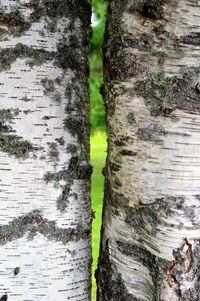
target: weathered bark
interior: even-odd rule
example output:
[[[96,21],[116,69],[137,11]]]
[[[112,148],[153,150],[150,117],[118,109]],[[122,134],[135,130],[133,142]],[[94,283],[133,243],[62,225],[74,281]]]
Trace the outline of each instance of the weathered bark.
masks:
[[[101,251],[97,276],[99,301],[127,301],[131,300],[150,301],[200,301],[200,194],[200,83],[200,1],[190,0],[147,1],[143,0],[129,1],[109,0],[108,17],[104,49],[105,84],[102,89],[107,107],[108,146]]]
[[[0,213],[0,300],[10,300],[14,301],[31,300],[35,301],[90,300],[91,226],[90,191],[89,141],[88,118],[88,44],[90,32],[90,0],[0,0],[0,139]]]

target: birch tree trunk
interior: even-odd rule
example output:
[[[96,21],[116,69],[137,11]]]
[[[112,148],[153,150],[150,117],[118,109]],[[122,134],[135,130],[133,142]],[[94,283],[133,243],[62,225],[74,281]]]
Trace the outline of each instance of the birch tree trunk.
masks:
[[[98,291],[98,301],[200,301],[200,145],[200,2],[195,0],[156,0],[141,0],[129,1],[109,0],[108,18],[104,48],[104,66],[105,84],[102,90],[105,99],[107,111],[108,142],[109,142],[106,172],[106,182],[104,206],[101,251],[97,273]]]
[[[90,180],[91,168],[89,164],[88,97],[88,47],[90,20],[90,0],[0,0],[0,139],[0,293],[0,300],[21,301],[90,300],[90,289],[91,237]]]

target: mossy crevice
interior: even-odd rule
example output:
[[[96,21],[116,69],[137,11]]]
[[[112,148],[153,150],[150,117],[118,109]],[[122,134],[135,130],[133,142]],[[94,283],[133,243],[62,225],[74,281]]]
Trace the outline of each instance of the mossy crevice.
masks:
[[[109,244],[108,239],[105,244],[105,246],[101,251],[101,253],[98,264],[98,267],[95,273],[95,277],[97,281],[97,294],[99,299],[97,300],[111,301],[109,300],[127,301],[140,301],[134,297],[133,295],[129,294],[123,281],[121,275],[117,271],[114,263],[111,261],[109,251]],[[139,300],[141,301],[145,301],[143,300]]]

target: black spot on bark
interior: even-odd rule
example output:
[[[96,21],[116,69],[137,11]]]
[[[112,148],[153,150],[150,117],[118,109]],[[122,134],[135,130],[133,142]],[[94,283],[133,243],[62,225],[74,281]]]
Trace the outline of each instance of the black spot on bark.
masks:
[[[19,274],[20,270],[20,267],[16,267],[14,270],[14,274],[15,276]]]
[[[125,149],[121,151],[121,155],[124,156],[136,156],[138,153],[134,151],[129,150],[125,150]]]
[[[7,294],[5,295],[3,295],[0,299],[0,301],[4,301],[8,300],[8,298]]]
[[[163,2],[165,1],[159,0],[149,0],[151,1],[146,1],[146,2],[142,8],[141,13],[145,18],[149,18],[155,20],[163,19],[164,15]]]

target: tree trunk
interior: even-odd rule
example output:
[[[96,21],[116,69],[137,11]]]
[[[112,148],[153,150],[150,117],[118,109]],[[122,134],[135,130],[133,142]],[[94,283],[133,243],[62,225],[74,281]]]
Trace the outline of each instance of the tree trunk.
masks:
[[[200,55],[200,3],[195,0],[168,1],[161,0],[153,1],[140,0],[132,1],[109,0],[107,27],[104,48],[104,66],[105,84],[102,90],[105,99],[107,111],[108,142],[109,142],[106,173],[106,182],[104,206],[101,251],[97,273],[98,291],[98,301],[161,301],[200,301],[200,208]]]
[[[88,118],[88,47],[90,20],[90,0],[0,0],[0,108],[0,188],[1,192],[0,241],[0,300],[21,301],[90,300],[91,226],[90,191],[89,141]]]

